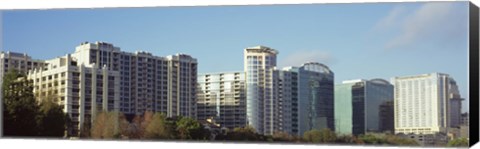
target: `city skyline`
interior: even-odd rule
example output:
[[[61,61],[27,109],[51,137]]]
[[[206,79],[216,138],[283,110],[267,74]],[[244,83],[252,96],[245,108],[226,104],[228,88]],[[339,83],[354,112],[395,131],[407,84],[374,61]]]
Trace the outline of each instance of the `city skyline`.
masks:
[[[436,72],[447,73],[457,80],[462,97],[466,98],[462,112],[468,111],[467,76],[468,69],[467,50],[467,2],[430,2],[426,3],[390,3],[357,5],[353,4],[285,5],[261,6],[184,7],[134,8],[55,10],[28,10],[2,11],[3,35],[3,51],[25,52],[36,59],[50,59],[72,52],[75,46],[84,41],[104,41],[112,43],[125,51],[134,51],[138,49],[150,52],[155,55],[171,55],[177,53],[185,53],[199,59],[198,74],[242,70],[242,53],[244,48],[259,45],[263,45],[278,50],[278,65],[280,69],[286,66],[297,66],[310,61],[320,62],[329,66],[335,74],[335,85],[345,80],[382,78],[390,81],[392,77]],[[213,52],[217,56],[214,60],[209,58]]]

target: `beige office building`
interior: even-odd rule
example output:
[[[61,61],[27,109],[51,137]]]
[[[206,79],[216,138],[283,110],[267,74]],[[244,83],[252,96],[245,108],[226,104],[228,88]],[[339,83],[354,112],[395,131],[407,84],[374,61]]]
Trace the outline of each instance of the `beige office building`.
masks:
[[[391,82],[395,84],[394,95],[395,133],[414,134],[433,134],[441,132],[446,133],[450,125],[450,115],[451,117],[450,108],[450,98],[458,96],[453,96],[454,92],[456,89],[453,79],[449,75],[440,73],[431,73],[429,74],[424,74],[411,76],[397,77],[393,78]]]

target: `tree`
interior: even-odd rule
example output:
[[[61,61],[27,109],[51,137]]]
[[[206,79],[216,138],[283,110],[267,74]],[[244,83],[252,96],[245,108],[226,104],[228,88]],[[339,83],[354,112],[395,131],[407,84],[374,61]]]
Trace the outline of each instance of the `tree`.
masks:
[[[155,113],[151,118],[147,119],[148,121],[144,134],[144,137],[148,139],[173,139],[172,134],[173,134],[171,130],[167,125],[166,121],[166,117],[161,113]]]
[[[147,111],[142,114],[144,115],[137,115],[133,118],[132,123],[129,123],[126,131],[124,131],[129,139],[140,139],[145,138],[145,130],[152,120],[154,113],[150,111]],[[125,127],[125,126],[126,125],[122,126]]]
[[[356,137],[352,135],[340,135],[342,136],[338,136],[337,139],[336,143],[351,144],[364,144],[364,142]]]
[[[39,112],[37,116],[38,127],[39,129],[39,134],[40,136],[49,137],[61,137],[65,135],[67,115],[63,112],[63,107],[54,101],[56,96],[49,96],[51,97],[44,98],[40,103],[40,107]]]
[[[91,137],[97,139],[109,139],[118,138],[120,137],[119,132],[121,132],[117,126],[118,122],[119,113],[117,112],[101,112],[99,113],[98,113],[93,123],[91,131]]]
[[[130,124],[127,120],[125,115],[123,113],[119,113],[119,120],[118,118],[119,124],[119,133],[121,138],[130,138]]]
[[[5,136],[34,136],[38,135],[38,129],[36,121],[35,121],[37,113],[38,105],[33,93],[33,86],[31,82],[22,74],[15,70],[11,70],[4,75],[2,87],[3,93],[3,116],[4,128],[3,128]]]
[[[298,139],[294,137],[296,136],[293,136],[285,132],[276,131],[278,132],[274,132],[274,134],[272,136],[273,141],[277,141],[288,142],[295,141]]]
[[[447,146],[450,147],[468,147],[469,145],[469,140],[465,138],[456,138],[458,139],[454,139],[448,142]]]
[[[91,137],[91,133],[92,127],[90,119],[86,119],[83,124],[83,126],[80,130],[80,132],[79,137],[82,138],[89,138]]]
[[[384,145],[388,145],[407,146],[417,146],[418,144],[416,141],[408,138],[405,138],[398,136],[390,134],[380,134],[368,133],[370,134],[362,135],[361,135],[358,137],[357,144],[367,144]]]
[[[201,139],[203,140],[208,138],[207,134],[202,125],[197,121],[191,118],[187,117],[181,117],[176,123],[176,129],[179,135],[179,138],[182,139],[194,139],[198,140]]]
[[[415,140],[407,138],[404,138],[394,135],[389,134],[384,137],[387,143],[391,145],[406,146],[417,146],[419,145]]]
[[[323,128],[325,129],[319,130],[315,129],[305,132],[303,136],[303,139],[308,142],[315,143],[331,143],[336,141],[336,136],[335,132],[332,131],[327,128]]]
[[[384,139],[383,138],[379,138],[371,134],[367,134],[365,135],[360,135],[360,137],[359,137],[362,141],[363,142],[366,144],[387,144],[387,141]]]
[[[257,134],[254,128],[250,126],[245,126],[247,127],[238,127],[233,129],[233,131],[229,132],[228,131],[226,136],[222,136],[219,138],[223,138],[225,140],[245,141],[257,141],[261,140],[261,138],[259,134]]]

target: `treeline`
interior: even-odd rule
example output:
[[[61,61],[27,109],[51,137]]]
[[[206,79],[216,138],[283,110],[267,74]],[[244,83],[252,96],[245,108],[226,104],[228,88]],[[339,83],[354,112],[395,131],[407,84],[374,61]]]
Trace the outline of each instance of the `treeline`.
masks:
[[[90,133],[91,134],[82,136],[83,138],[104,139],[130,139],[153,140],[210,140],[221,141],[244,142],[281,142],[327,144],[341,144],[384,145],[411,146],[418,146],[417,142],[411,139],[403,138],[389,134],[376,135],[370,134],[356,136],[350,135],[338,135],[329,129],[316,130],[316,129],[305,132],[302,136],[296,136],[283,132],[276,132],[272,135],[262,135],[255,132],[255,129],[249,126],[236,128],[232,130],[228,130],[224,132],[220,131],[208,130],[199,122],[191,118],[185,117],[168,118],[161,113],[146,112],[141,116],[137,116],[129,123],[123,114],[114,112],[105,112],[99,114],[94,121],[90,131],[86,131],[82,134]]]
[[[15,137],[30,137],[34,136],[49,137],[64,137],[66,127],[69,121],[68,117],[63,111],[61,106],[57,104],[54,96],[45,97],[40,103],[33,94],[33,86],[31,82],[27,80],[25,75],[14,70],[4,75],[2,87],[3,95],[2,101],[3,107],[3,126],[4,136]]]
[[[141,116],[136,116],[130,123],[122,113],[116,112],[102,112],[97,115],[90,128],[89,128],[88,124],[81,132],[80,138],[106,139],[126,139],[157,140],[179,139],[184,140],[208,140],[210,136],[210,132],[204,128],[202,124],[192,118],[186,117],[167,118],[163,113],[155,113],[148,111]]]

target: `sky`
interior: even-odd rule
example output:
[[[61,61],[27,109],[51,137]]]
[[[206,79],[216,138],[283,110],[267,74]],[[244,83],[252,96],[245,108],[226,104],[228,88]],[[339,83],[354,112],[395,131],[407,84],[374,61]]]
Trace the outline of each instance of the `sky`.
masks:
[[[280,5],[246,6],[165,7],[133,8],[75,9],[35,10],[6,10],[0,12],[1,35],[0,50],[26,53],[36,59],[50,59],[70,53],[82,42],[102,41],[111,43],[125,51],[133,52],[139,50],[147,51],[159,56],[164,56],[180,53],[188,54],[198,59],[199,73],[233,71],[243,71],[243,50],[248,47],[261,45],[273,48],[279,51],[277,61],[279,69],[286,66],[299,66],[305,62],[314,61],[326,64],[335,74],[335,83],[338,84],[345,80],[382,78],[388,80],[396,76],[413,75],[436,72],[447,73],[457,81],[462,97],[466,98],[463,111],[468,111],[468,38],[468,2],[419,2],[415,3],[384,3],[350,4]]]

